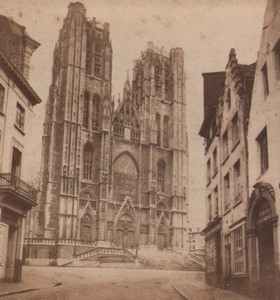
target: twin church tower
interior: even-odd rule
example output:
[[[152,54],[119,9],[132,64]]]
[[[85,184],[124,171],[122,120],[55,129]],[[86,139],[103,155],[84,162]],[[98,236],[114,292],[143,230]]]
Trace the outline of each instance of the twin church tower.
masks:
[[[25,243],[26,250],[30,258],[44,258],[47,248],[49,257],[63,257],[72,252],[71,247],[96,245],[100,243],[131,249],[150,247],[180,249],[185,248],[187,219],[187,187],[188,177],[185,84],[184,86],[184,55],[181,48],[173,48],[168,54],[149,43],[147,49],[134,64],[132,81],[125,81],[122,101],[114,102],[111,95],[112,83],[112,48],[108,23],[100,24],[94,19],[88,19],[83,5],[78,2],[70,4],[55,48],[51,82],[44,123],[41,181],[41,191],[37,208],[28,222]],[[58,254],[55,245],[64,245]]]

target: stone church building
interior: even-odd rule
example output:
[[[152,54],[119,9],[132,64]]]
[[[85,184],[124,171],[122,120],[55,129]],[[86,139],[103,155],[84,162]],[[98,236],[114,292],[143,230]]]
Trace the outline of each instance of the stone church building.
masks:
[[[174,48],[167,53],[150,43],[139,59],[134,62],[132,83],[128,78],[124,85],[122,101],[112,101],[111,91],[112,83],[112,48],[108,23],[100,24],[96,20],[87,18],[84,6],[80,2],[70,3],[54,52],[52,81],[49,92],[44,123],[41,178],[41,197],[37,209],[29,219],[25,242],[25,257],[39,258],[66,257],[85,249],[80,247],[103,245],[133,249],[146,247],[184,249],[187,237],[186,227],[187,221],[187,150],[186,107],[184,77],[184,54],[182,48]],[[59,251],[55,246],[60,245]]]

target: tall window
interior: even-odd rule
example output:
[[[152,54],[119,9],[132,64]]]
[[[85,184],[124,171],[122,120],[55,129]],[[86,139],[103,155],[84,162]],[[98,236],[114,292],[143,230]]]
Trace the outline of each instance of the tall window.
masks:
[[[89,121],[89,114],[90,104],[89,106],[90,102],[90,96],[88,92],[86,91],[85,90],[84,96],[84,100],[83,117],[83,126],[88,129]]]
[[[208,184],[211,180],[211,162],[210,158],[207,162],[207,182]]]
[[[209,194],[207,198],[208,204],[208,221],[210,222],[212,219],[212,203],[211,194]]]
[[[230,207],[230,180],[229,173],[227,173],[224,178],[224,203],[225,207],[224,208],[226,212]]]
[[[130,197],[131,201],[135,203],[137,199],[138,173],[135,165],[131,158],[125,154],[118,158],[114,165],[113,170],[113,194],[114,200],[118,203],[122,203],[127,195]]]
[[[169,77],[168,66],[166,63],[165,67],[164,78],[165,76],[164,80],[165,86],[165,96],[166,100],[168,100],[169,92]]]
[[[233,231],[233,243],[234,263],[234,273],[243,273],[245,268],[244,257],[244,247],[245,249],[243,234],[243,227],[239,227],[239,228]]]
[[[99,111],[100,100],[98,95],[95,94],[93,97],[92,108],[92,123],[91,121],[92,130],[96,130],[98,129],[98,125]]]
[[[160,160],[157,165],[157,190],[160,191],[164,192],[165,190],[165,169],[166,165],[164,161],[162,160]]]
[[[219,206],[218,199],[219,201],[218,194],[218,187],[219,186],[215,187],[214,192],[214,217],[217,217],[219,213],[218,210],[219,210]]]
[[[218,169],[217,160],[217,148],[215,148],[213,152],[213,175],[217,173]]]
[[[225,159],[227,157],[228,153],[228,131],[226,130],[223,135],[222,139],[222,143],[223,159]]]
[[[265,127],[257,138],[257,141],[259,146],[260,160],[260,164],[261,174],[263,174],[268,168],[268,152],[267,135],[267,131],[266,127]]]
[[[91,33],[91,32],[88,28],[87,30],[86,43],[86,74],[90,75],[91,73],[91,66],[92,50]]]
[[[90,180],[92,179],[93,167],[93,148],[91,144],[89,143],[87,143],[84,148],[83,157],[83,178],[86,179]]]
[[[155,121],[156,125],[155,123],[156,127],[156,141],[157,145],[161,145],[160,144],[161,137],[160,139],[161,132],[160,121],[160,116],[157,112],[156,117],[156,123]]]
[[[232,120],[232,142],[233,146],[236,144],[239,138],[239,126],[238,113],[237,111]]]
[[[5,89],[0,83],[0,113],[3,113],[4,111],[4,101],[5,93]]]
[[[160,70],[158,66],[156,66],[155,69],[155,91],[156,95],[160,95],[161,93],[161,85]]]
[[[261,70],[263,79],[263,86],[264,94],[266,97],[269,93],[269,89],[268,74],[267,65],[266,62]]]
[[[13,147],[12,161],[11,172],[12,175],[15,176],[19,178],[20,176],[21,166],[22,154],[17,148]]]
[[[168,116],[165,116],[164,119],[163,137],[163,141],[164,147],[168,147],[169,145],[169,137],[168,133],[169,127],[169,120]]]
[[[23,131],[24,129],[25,115],[25,111],[23,107],[18,103],[17,102],[16,113],[16,120],[15,125],[20,129]]]
[[[94,70],[95,76],[100,77],[101,75],[101,47],[98,43],[98,45],[96,45],[95,50],[95,59]]]
[[[237,203],[242,200],[241,189],[240,171],[240,160],[238,160],[235,164],[233,168],[233,173],[234,179],[233,177],[234,187],[234,203]]]

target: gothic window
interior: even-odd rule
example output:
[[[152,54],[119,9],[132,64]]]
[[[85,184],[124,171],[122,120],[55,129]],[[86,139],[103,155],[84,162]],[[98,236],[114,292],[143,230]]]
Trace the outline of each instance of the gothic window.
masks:
[[[88,28],[87,32],[86,41],[86,74],[90,75],[91,73],[91,63],[92,51],[91,34],[90,30]]]
[[[91,235],[92,229],[92,223],[91,216],[88,214],[86,214],[82,217],[81,222],[81,227],[80,236],[81,240],[91,241],[92,237],[92,233]]]
[[[169,145],[169,137],[168,133],[169,127],[169,120],[168,116],[165,116],[164,119],[163,137],[163,141],[164,147],[168,147]]]
[[[4,101],[5,93],[5,89],[0,83],[0,113],[3,113],[4,111]]]
[[[97,205],[95,200],[91,194],[89,192],[85,191],[81,193],[79,197],[79,205],[80,209],[84,209],[86,207],[87,203],[89,203],[92,209],[95,210],[97,209]]]
[[[100,103],[100,98],[99,96],[95,94],[93,97],[92,106],[92,123],[91,121],[92,130],[97,130],[98,128],[99,107]]]
[[[101,47],[98,43],[95,48],[95,57],[94,72],[96,77],[100,77],[101,75]]]
[[[156,141],[157,145],[160,145],[160,130],[161,132],[160,127],[160,114],[157,113],[156,116]]]
[[[129,196],[133,202],[136,202],[137,197],[138,175],[136,167],[133,161],[128,155],[125,154],[118,158],[114,165],[113,170],[113,180],[114,198],[118,203],[122,202],[126,196]]]
[[[84,100],[83,117],[83,126],[88,129],[89,125],[88,127],[89,121],[89,112],[90,106],[89,108],[90,101],[89,103],[90,96],[88,92],[86,91],[85,90],[84,96]]]
[[[91,180],[92,179],[93,165],[93,148],[91,144],[89,143],[87,143],[84,148],[83,157],[83,178]]]
[[[155,68],[155,93],[156,95],[160,95],[161,93],[160,94],[161,90],[161,82],[160,73],[160,69],[157,65]]]
[[[166,165],[164,161],[162,160],[160,160],[157,165],[157,190],[163,192],[165,191],[165,169]]]
[[[165,82],[165,95],[166,101],[169,95],[169,78],[168,65],[165,65],[165,70],[164,75],[165,79],[164,84]]]

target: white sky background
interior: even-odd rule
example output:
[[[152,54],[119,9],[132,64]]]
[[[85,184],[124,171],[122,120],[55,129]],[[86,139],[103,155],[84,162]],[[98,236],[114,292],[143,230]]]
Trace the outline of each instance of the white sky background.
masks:
[[[204,167],[204,153],[203,140],[197,135],[203,120],[203,83],[201,74],[205,72],[223,71],[226,66],[230,49],[235,47],[239,63],[248,64],[253,63],[257,58],[266,0],[152,0],[82,0],[87,10],[87,18],[96,17],[97,21],[110,22],[110,31],[113,49],[113,95],[121,94],[128,70],[131,78],[133,65],[133,60],[140,57],[140,53],[146,49],[148,41],[153,41],[157,47],[165,46],[166,51],[173,47],[182,47],[185,54],[186,90],[187,110],[187,122],[189,138],[190,168],[189,192],[190,212],[190,222],[202,228],[205,224],[204,185],[205,174]],[[31,59],[30,83],[44,102],[35,108],[36,122],[32,123],[32,160],[30,164],[30,181],[39,170],[41,154],[41,146],[42,126],[46,101],[51,80],[52,56],[55,44],[58,38],[58,33],[67,14],[67,8],[70,1],[64,0],[0,0],[0,14],[13,17],[15,21],[24,26],[31,37],[41,43],[40,47],[35,51]]]

